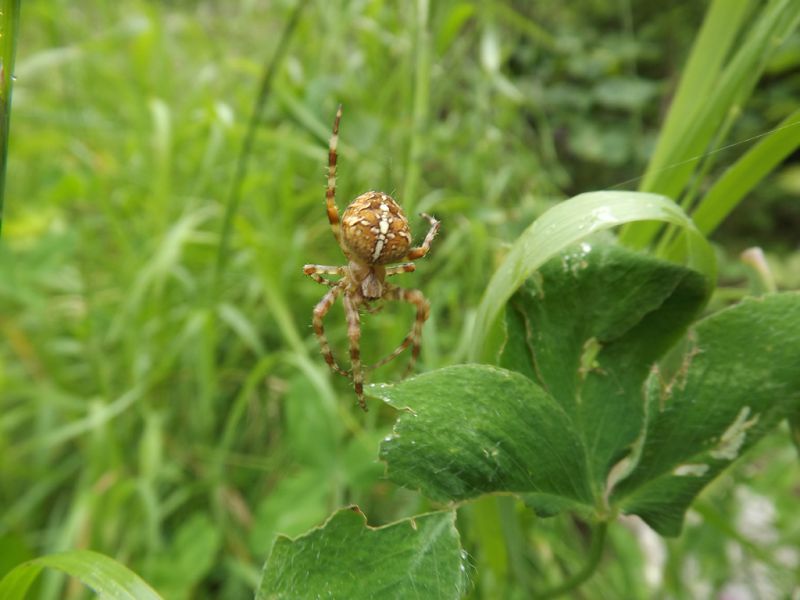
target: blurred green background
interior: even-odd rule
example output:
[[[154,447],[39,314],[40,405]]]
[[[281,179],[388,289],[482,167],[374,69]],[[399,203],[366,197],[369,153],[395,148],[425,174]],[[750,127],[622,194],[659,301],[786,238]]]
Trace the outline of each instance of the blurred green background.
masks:
[[[220,236],[243,141],[262,77],[297,2],[288,1],[25,0],[20,25],[0,269],[0,574],[29,557],[71,548],[88,548],[110,554],[140,574],[167,598],[250,598],[275,533],[301,534],[344,504],[357,502],[375,525],[435,508],[420,495],[385,482],[376,449],[393,422],[391,409],[375,405],[363,416],[347,381],[329,375],[310,327],[311,310],[325,290],[301,274],[304,263],[342,264],[325,215],[324,193],[328,138],[336,106],[342,103],[338,188],[339,208],[366,189],[389,192],[407,209],[417,240],[427,231],[418,211],[434,213],[444,224],[431,253],[397,283],[420,288],[433,303],[418,370],[430,370],[464,360],[468,327],[489,276],[510,242],[537,216],[564,197],[598,188],[635,189],[707,4],[695,0],[467,1],[312,0],[306,4],[263,106],[219,278]],[[798,591],[800,467],[782,430],[702,495],[682,537],[665,543],[634,523],[613,529],[607,563],[582,597],[700,597],[743,589],[765,599]],[[780,289],[800,287],[800,163],[795,155],[761,186],[714,236],[722,262],[719,304],[748,291],[746,271],[737,253],[754,243],[765,248]],[[519,505],[518,523],[487,526],[482,500],[459,512],[463,541],[475,566],[473,597],[518,597],[519,565],[497,566],[509,535],[521,537],[541,572],[581,559],[581,528],[567,517],[542,522]],[[796,106],[800,91],[800,35],[783,45],[716,162],[723,170]],[[365,320],[362,352],[368,363],[402,340],[414,317],[410,308],[389,306]],[[51,573],[37,587],[36,598],[82,597],[81,588]],[[345,357],[346,334],[341,306],[327,318],[334,352]],[[405,366],[401,359],[370,375],[371,381],[393,380]]]

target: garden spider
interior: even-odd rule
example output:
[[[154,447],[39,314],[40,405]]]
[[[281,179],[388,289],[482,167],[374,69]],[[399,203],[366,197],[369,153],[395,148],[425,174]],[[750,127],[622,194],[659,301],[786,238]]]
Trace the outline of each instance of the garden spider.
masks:
[[[412,240],[407,219],[399,205],[387,194],[371,191],[358,196],[343,213],[341,223],[335,197],[338,132],[342,109],[340,104],[336,114],[329,146],[328,175],[326,194],[327,213],[333,234],[348,261],[348,266],[304,265],[304,273],[319,283],[331,288],[313,310],[313,326],[326,362],[335,373],[352,378],[359,406],[367,411],[363,393],[363,369],[360,358],[360,308],[364,307],[369,313],[378,310],[369,304],[379,300],[391,300],[407,302],[416,308],[416,318],[411,330],[397,348],[382,360],[367,369],[373,369],[388,363],[408,347],[413,347],[407,373],[411,371],[420,352],[421,330],[429,315],[430,304],[419,290],[401,288],[385,282],[385,277],[415,271],[414,262],[406,262],[393,266],[386,265],[403,261],[413,261],[426,255],[440,226],[439,221],[424,213],[420,214],[430,222],[430,228],[421,246],[411,248]],[[336,363],[324,333],[323,319],[340,295],[342,296],[347,321],[351,367],[350,371],[344,370]],[[322,274],[342,276],[337,281],[324,278]]]

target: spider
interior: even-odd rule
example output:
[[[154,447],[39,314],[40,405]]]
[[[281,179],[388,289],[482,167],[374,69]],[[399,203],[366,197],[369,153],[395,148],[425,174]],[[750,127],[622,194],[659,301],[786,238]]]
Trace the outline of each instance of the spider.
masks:
[[[342,215],[341,224],[335,197],[338,133],[342,110],[341,104],[337,110],[329,145],[328,176],[326,192],[327,214],[334,237],[348,261],[347,266],[304,265],[304,273],[317,282],[331,288],[313,310],[313,327],[319,342],[324,359],[333,372],[352,379],[358,402],[363,411],[367,411],[363,391],[364,371],[360,356],[360,311],[362,307],[372,314],[380,309],[371,304],[383,300],[407,302],[416,308],[416,317],[411,330],[396,349],[387,356],[367,369],[374,369],[391,361],[411,345],[411,358],[405,374],[411,372],[420,352],[422,326],[429,316],[430,304],[419,290],[401,288],[387,282],[385,277],[415,271],[414,260],[425,257],[441,223],[426,213],[420,213],[430,224],[430,228],[421,246],[413,247],[408,221],[403,211],[393,198],[383,192],[369,191],[355,198]],[[351,366],[349,371],[340,367],[334,358],[324,332],[323,319],[341,295],[348,326],[349,349]],[[340,275],[338,280],[326,279],[323,275]]]

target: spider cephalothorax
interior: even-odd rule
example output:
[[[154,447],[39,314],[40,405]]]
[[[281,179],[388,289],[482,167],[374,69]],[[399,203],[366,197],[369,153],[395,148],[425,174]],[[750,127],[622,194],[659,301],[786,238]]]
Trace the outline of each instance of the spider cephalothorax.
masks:
[[[363,369],[360,359],[360,308],[370,309],[370,303],[379,300],[395,300],[410,303],[416,308],[416,318],[411,331],[393,352],[370,368],[381,366],[396,357],[407,347],[413,347],[408,372],[412,369],[420,351],[421,329],[429,314],[429,304],[420,291],[401,288],[388,283],[386,277],[415,270],[414,262],[406,262],[392,266],[386,266],[402,261],[413,261],[426,255],[441,223],[423,212],[431,226],[421,246],[411,247],[412,239],[407,219],[401,207],[387,194],[371,191],[358,196],[346,209],[340,221],[338,209],[335,203],[335,187],[338,135],[341,105],[336,114],[329,148],[328,181],[326,193],[327,213],[334,236],[348,260],[348,266],[304,265],[304,273],[318,282],[331,288],[313,310],[313,325],[326,361],[334,372],[352,378],[359,404],[366,411],[366,405],[363,395]],[[350,348],[351,370],[344,370],[336,363],[324,333],[323,319],[339,296],[342,296],[347,320]],[[337,280],[325,279],[322,274],[342,276]]]

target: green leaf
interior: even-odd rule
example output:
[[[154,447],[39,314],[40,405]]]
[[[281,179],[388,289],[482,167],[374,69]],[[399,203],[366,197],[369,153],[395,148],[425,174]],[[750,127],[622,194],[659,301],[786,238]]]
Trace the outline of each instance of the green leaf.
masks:
[[[779,294],[753,299],[701,321],[683,335],[707,299],[709,283],[699,272],[621,247],[584,243],[545,265],[510,301],[507,311],[508,339],[502,355],[503,368],[471,364],[440,369],[393,385],[373,385],[369,391],[403,411],[380,449],[390,479],[439,501],[461,501],[489,493],[517,493],[542,516],[569,508],[604,522],[621,511],[638,514],[663,535],[678,534],[685,511],[699,491],[724,468],[783,419],[798,415],[800,400],[800,294]]]
[[[4,195],[5,191],[6,167],[8,155],[11,103],[16,45],[18,37],[21,0],[0,0],[0,233],[2,233]]]
[[[477,312],[472,341],[471,358],[475,361],[487,356],[484,344],[497,316],[511,296],[533,272],[562,251],[596,232],[609,229],[625,223],[644,220],[654,220],[674,224],[684,229],[687,233],[689,265],[706,276],[709,281],[715,281],[715,261],[712,249],[688,217],[674,202],[663,196],[632,192],[614,192],[607,191],[582,194],[557,205],[546,212],[521,234],[488,284]]]
[[[788,420],[790,429],[791,438],[798,452],[800,453],[800,408],[794,412],[794,413],[790,415]]]
[[[796,27],[800,18],[800,3],[793,0],[773,0],[762,3],[753,10],[753,3],[746,0],[715,0],[710,7],[679,87],[677,96],[671,107],[656,148],[640,187],[642,191],[656,193],[677,199],[697,175],[698,167],[704,169],[714,157],[713,153],[706,155],[704,161],[699,160],[708,149],[721,144],[731,125],[741,112],[741,107],[750,96],[771,56],[781,43]],[[620,239],[631,247],[640,248],[650,243],[659,229],[654,223],[639,223],[625,228]],[[737,35],[744,24],[748,27],[732,56],[723,66],[722,61],[737,39]]]
[[[388,463],[387,476],[401,485],[419,489],[429,497],[440,501],[463,500],[493,492],[531,493],[591,506],[592,500],[587,484],[586,461],[580,440],[565,410],[537,385],[523,375],[488,365],[459,365],[438,370],[392,385],[372,385],[370,392],[402,411],[392,434],[381,443],[380,457]]]
[[[649,387],[649,415],[646,436],[639,463],[629,477],[619,483],[612,498],[626,512],[638,514],[657,531],[665,535],[677,535],[680,531],[684,513],[698,492],[721,471],[782,420],[800,409],[800,293],[783,293],[748,300],[703,320],[689,332],[682,364],[674,374],[655,376]]]
[[[800,108],[782,121],[776,128],[745,154],[721,176],[709,190],[692,216],[699,230],[706,234],[712,233],[721,222],[759,182],[778,166],[782,161],[800,146]]]
[[[221,544],[221,535],[219,529],[204,513],[197,512],[180,525],[168,548],[154,554],[151,559],[150,580],[169,598],[175,599],[191,597],[192,590],[214,566]]]
[[[378,528],[367,527],[365,516],[354,506],[335,513],[324,525],[294,540],[282,536],[277,539],[265,567],[256,600],[291,598],[336,598],[356,600],[362,598],[462,598],[467,585],[465,556],[460,547],[459,535],[455,527],[455,511],[448,511],[426,514]]]
[[[750,0],[714,0],[709,7],[700,30],[697,35],[659,136],[657,144],[642,181],[642,189],[650,191],[658,189],[659,178],[668,179],[670,174],[665,169],[689,157],[683,146],[695,123],[698,113],[702,111],[704,104],[698,103],[697,98],[711,98],[725,61],[740,29],[747,23],[746,19],[752,8]],[[721,114],[724,109],[719,109],[716,114]]]
[[[102,598],[116,600],[160,600],[160,596],[137,575],[113,559],[98,553],[86,550],[77,550],[40,557],[17,566],[0,581],[0,600],[18,600],[24,597],[33,582],[42,569],[46,567],[55,569],[77,578],[94,591]]]
[[[700,274],[686,268],[617,246],[583,244],[546,265],[511,299],[507,313],[509,338],[501,359],[502,365],[525,374],[539,383],[568,413],[585,447],[589,463],[589,475],[596,497],[602,496],[610,469],[628,453],[643,429],[645,405],[642,388],[653,364],[684,332],[705,302],[709,286]]]

